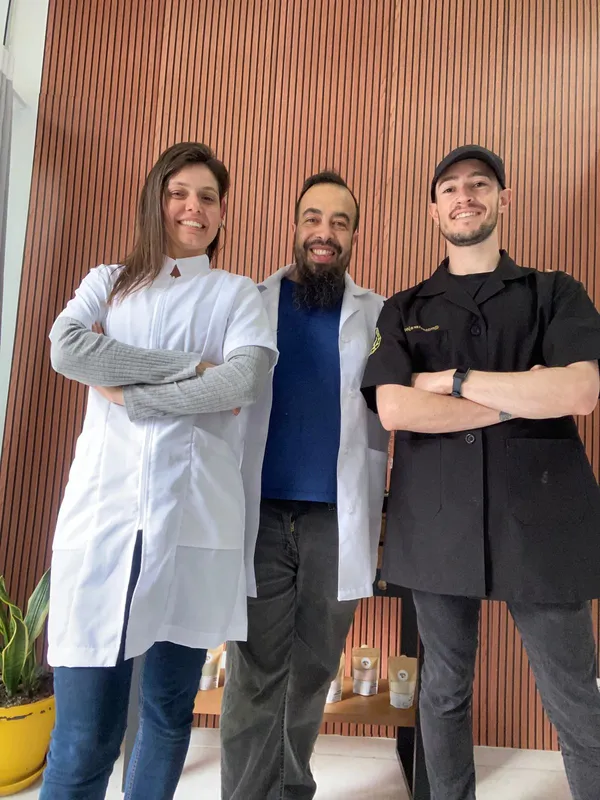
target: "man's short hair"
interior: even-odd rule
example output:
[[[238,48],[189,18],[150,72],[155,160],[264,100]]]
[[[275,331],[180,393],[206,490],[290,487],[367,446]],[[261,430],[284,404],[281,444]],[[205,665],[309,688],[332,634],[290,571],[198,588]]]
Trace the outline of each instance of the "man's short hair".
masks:
[[[359,204],[356,197],[348,185],[344,180],[337,172],[330,170],[324,170],[307,178],[303,185],[295,205],[295,211],[294,218],[295,224],[298,224],[300,202],[309,189],[315,186],[323,184],[332,184],[340,186],[349,191],[355,203],[356,213],[353,230],[354,232],[358,228],[359,218]]]

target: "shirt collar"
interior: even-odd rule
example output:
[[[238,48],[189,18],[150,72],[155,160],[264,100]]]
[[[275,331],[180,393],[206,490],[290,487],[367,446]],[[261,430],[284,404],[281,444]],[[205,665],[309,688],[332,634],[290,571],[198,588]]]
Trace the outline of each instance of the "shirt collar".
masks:
[[[500,250],[500,260],[496,269],[491,272],[488,281],[494,284],[493,289],[500,289],[504,287],[504,282],[517,279],[522,278],[532,270],[518,266],[510,257],[505,250]],[[431,296],[444,293],[455,285],[452,279],[452,275],[448,272],[449,258],[446,258],[429,279],[425,281],[418,292],[418,296]]]
[[[165,258],[161,274],[169,277],[176,265],[180,273],[181,277],[188,278],[209,274],[210,270],[210,261],[207,255],[196,256],[177,259],[173,259],[167,256]]]

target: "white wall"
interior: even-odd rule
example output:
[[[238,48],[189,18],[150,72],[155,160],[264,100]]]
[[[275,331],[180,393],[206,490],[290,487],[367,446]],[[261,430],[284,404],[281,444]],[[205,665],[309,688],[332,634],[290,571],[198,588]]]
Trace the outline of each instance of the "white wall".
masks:
[[[19,97],[14,103],[9,188],[6,252],[4,271],[4,288],[0,342],[0,438],[3,433],[14,338],[31,181],[37,117],[48,8],[48,0],[12,0],[6,44],[13,58],[14,68],[13,78],[15,90]],[[8,0],[0,0],[0,32],[4,32]]]

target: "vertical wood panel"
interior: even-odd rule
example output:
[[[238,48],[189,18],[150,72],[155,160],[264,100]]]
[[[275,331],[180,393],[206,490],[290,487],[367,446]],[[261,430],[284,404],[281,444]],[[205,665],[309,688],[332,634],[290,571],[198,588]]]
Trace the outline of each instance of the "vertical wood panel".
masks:
[[[426,215],[429,179],[435,162],[451,147],[474,140],[503,154],[515,198],[502,232],[503,243],[518,262],[544,269],[565,269],[583,282],[600,305],[600,182],[598,175],[599,97],[599,8],[596,0],[567,0],[560,4],[534,0],[454,0],[440,5],[433,0],[329,1],[223,0],[219,3],[118,0],[50,0],[28,227],[0,477],[0,567],[17,599],[22,603],[48,562],[52,533],[85,404],[85,389],[56,376],[49,367],[47,333],[55,317],[91,265],[118,260],[132,244],[135,199],[147,170],[163,148],[177,141],[195,139],[208,142],[230,167],[233,182],[220,265],[260,280],[291,259],[293,202],[305,176],[326,166],[340,170],[360,198],[362,224],[352,271],[356,280],[387,295],[427,277],[443,255],[443,246]],[[542,712],[519,636],[504,604],[483,603],[474,704],[474,737],[481,744],[557,748],[556,738]],[[382,647],[384,676],[388,656],[399,653],[399,601],[379,598],[361,601],[346,649],[366,641]],[[581,422],[581,432],[597,476],[600,468],[599,412]],[[331,724],[327,731],[383,736],[391,730]],[[598,604],[593,603],[596,632],[600,627]],[[199,721],[214,727],[214,718]]]

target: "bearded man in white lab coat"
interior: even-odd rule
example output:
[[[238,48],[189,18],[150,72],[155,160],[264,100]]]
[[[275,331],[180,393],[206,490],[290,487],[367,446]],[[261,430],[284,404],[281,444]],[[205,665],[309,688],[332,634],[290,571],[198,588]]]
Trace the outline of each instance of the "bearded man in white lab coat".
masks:
[[[358,234],[359,204],[343,179],[334,172],[322,172],[307,179],[296,202],[294,228],[294,263],[279,270],[259,286],[281,354],[271,383],[255,405],[243,411],[246,433],[243,473],[246,493],[246,551],[249,623],[248,642],[227,644],[227,673],[222,718],[222,800],[282,800],[314,797],[316,786],[309,763],[321,722],[328,688],[336,672],[358,599],[372,594],[384,490],[388,436],[364,402],[359,388],[384,298],[356,285],[346,272]],[[264,457],[262,474],[255,467]]]

